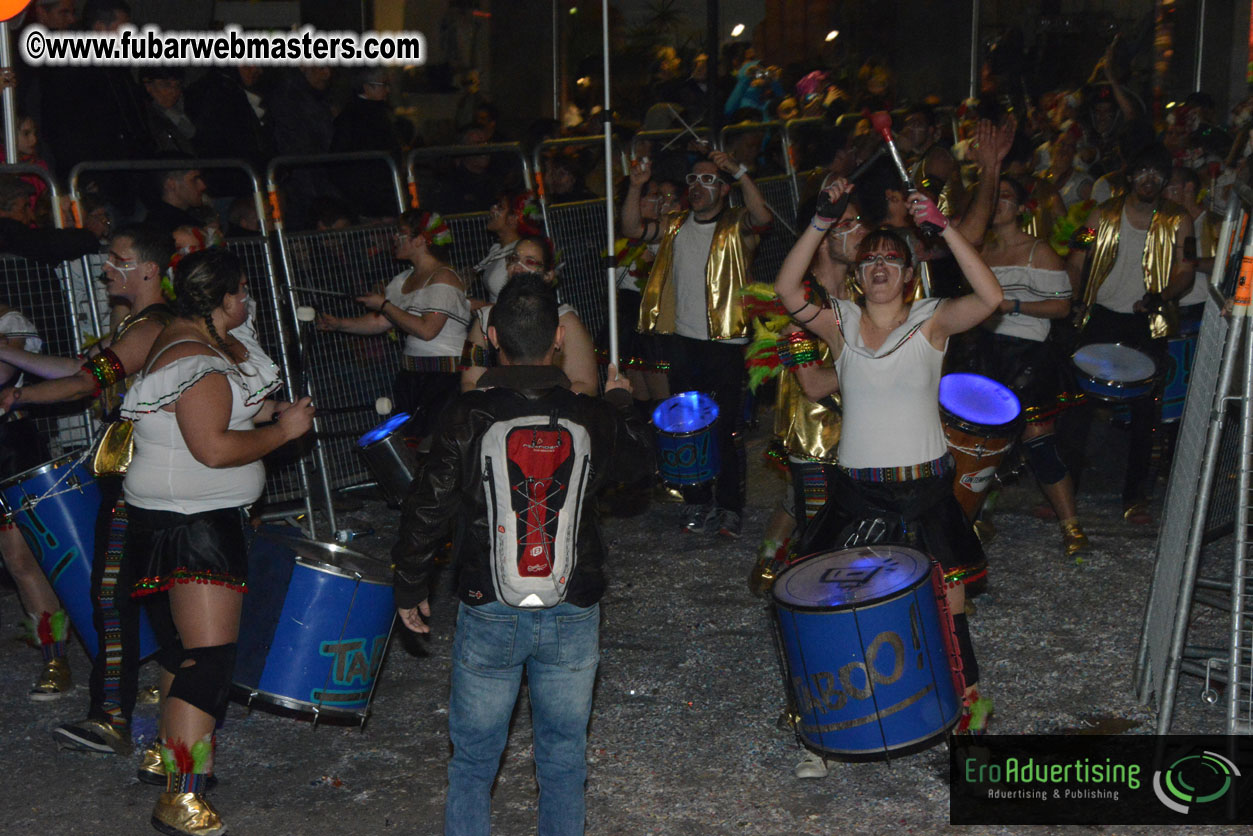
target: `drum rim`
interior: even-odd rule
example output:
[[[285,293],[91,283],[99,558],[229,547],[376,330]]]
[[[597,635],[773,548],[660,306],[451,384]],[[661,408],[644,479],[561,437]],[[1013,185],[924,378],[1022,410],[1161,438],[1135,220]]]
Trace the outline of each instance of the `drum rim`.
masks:
[[[369,715],[373,699],[372,693],[367,698],[365,706],[360,709],[348,709],[329,706],[324,703],[320,704],[312,701],[300,700],[266,691],[232,680],[232,685],[247,693],[247,701],[257,700],[291,710],[346,717],[351,716],[363,719]]]
[[[1081,377],[1094,383],[1120,389],[1147,385],[1151,387],[1160,372],[1159,365],[1155,359],[1143,351],[1130,345],[1120,342],[1089,343],[1076,349],[1070,356],[1071,365]],[[1118,381],[1099,378],[1094,374],[1083,369],[1075,359],[1076,355],[1085,348],[1096,345],[1113,345],[1133,351],[1148,359],[1155,369],[1150,376],[1131,381]]]
[[[82,459],[82,450],[88,448],[84,448],[63,454],[55,459],[14,475],[0,482],[0,492],[35,477],[56,469],[64,462],[71,459],[80,460],[84,463],[86,459]]]
[[[376,445],[389,440],[394,437],[399,430],[414,420],[414,415],[410,413],[397,413],[409,416],[406,420],[401,422],[387,435],[365,444],[361,443],[362,439],[384,424],[391,420],[394,420],[395,416],[386,420],[376,427],[373,427],[356,440],[355,445],[359,450],[366,450]]]
[[[947,738],[948,734],[960,719],[960,697],[957,698],[958,709],[952,719],[940,730],[930,733],[925,737],[894,746],[871,750],[857,750],[851,751],[824,749],[813,744],[799,731],[797,736],[801,743],[807,750],[834,760],[845,762],[863,762],[888,759],[892,757],[913,754],[932,748]]]
[[[997,424],[977,424],[954,413],[941,404],[940,408],[942,424],[984,439],[997,438],[1016,438],[1016,430],[1022,423],[1024,419],[1024,411],[1020,408],[1016,417],[1008,422]]]
[[[718,407],[717,401],[709,394],[700,390],[687,390],[689,391],[674,394],[660,402],[649,414],[649,422],[662,434],[675,438],[682,438],[710,431],[721,418],[721,411]],[[681,432],[675,432],[663,429],[657,423],[655,419],[658,412],[662,410],[666,404],[683,396],[683,395],[695,393],[698,398],[708,402],[713,411],[713,419],[707,424],[695,429]]]
[[[846,549],[835,549],[817,553],[801,559],[787,567],[776,579],[771,586],[771,600],[778,607],[793,612],[826,612],[849,611],[865,607],[870,604],[876,605],[893,602],[901,597],[915,592],[920,584],[930,581],[934,570],[934,561],[930,556],[918,549],[908,546],[889,544],[879,546],[857,546]],[[779,591],[783,586],[783,578],[789,573],[813,559],[823,555],[834,555],[842,552],[885,547],[900,551],[911,552],[922,557],[931,568],[913,583],[884,597],[875,598],[865,602],[852,602],[834,606],[827,606],[800,604],[792,605],[779,600]]]
[[[382,580],[369,576],[346,572],[339,566],[302,555],[297,552],[295,556],[295,562],[306,568],[335,576],[379,586],[393,586],[391,580]],[[288,536],[265,531],[258,531],[255,535],[286,546],[294,548],[293,544],[304,544],[322,547],[360,557],[369,562],[380,562],[365,553],[346,548],[336,543],[329,543],[304,537]]]

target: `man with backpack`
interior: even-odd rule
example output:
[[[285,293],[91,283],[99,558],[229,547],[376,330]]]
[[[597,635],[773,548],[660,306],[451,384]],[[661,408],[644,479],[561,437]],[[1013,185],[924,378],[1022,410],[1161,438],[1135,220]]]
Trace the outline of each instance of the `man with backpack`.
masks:
[[[551,358],[563,341],[554,291],[539,276],[524,274],[510,280],[496,302],[487,336],[499,351],[500,365],[484,372],[476,389],[459,396],[438,419],[433,445],[403,507],[399,539],[394,548],[396,606],[405,625],[416,633],[429,633],[428,589],[434,559],[454,522],[460,531],[457,584],[460,603],[454,640],[449,725],[452,748],[444,832],[453,836],[489,834],[491,794],[525,667],[532,711],[541,834],[583,834],[585,816],[586,736],[598,659],[599,602],[604,590],[605,545],[595,512],[594,496],[605,484],[640,479],[652,470],[652,453],[644,423],[633,410],[628,381],[611,366],[603,400],[577,394]]]

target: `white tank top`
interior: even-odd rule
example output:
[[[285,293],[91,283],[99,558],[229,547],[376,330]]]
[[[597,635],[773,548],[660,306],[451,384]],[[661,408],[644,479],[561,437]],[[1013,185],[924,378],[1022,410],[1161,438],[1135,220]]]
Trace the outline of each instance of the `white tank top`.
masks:
[[[1148,229],[1142,230],[1132,226],[1124,210],[1121,219],[1117,255],[1108,275],[1097,290],[1095,303],[1117,313],[1133,313],[1134,305],[1142,299],[1146,292],[1143,264],[1143,256],[1147,239]]]
[[[941,299],[925,299],[914,303],[905,322],[891,333],[880,348],[871,352],[860,338],[861,307],[846,300],[835,300],[837,320],[846,343],[836,363],[842,397],[843,417],[838,452],[838,463],[845,468],[896,467],[919,464],[940,458],[948,451],[939,413],[938,391],[944,352],[933,347],[919,329],[933,315]]]

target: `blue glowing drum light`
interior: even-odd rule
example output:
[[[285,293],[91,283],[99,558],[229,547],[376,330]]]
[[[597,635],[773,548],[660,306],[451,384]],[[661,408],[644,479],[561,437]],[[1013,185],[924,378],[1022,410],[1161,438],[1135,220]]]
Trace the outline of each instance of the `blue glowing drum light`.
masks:
[[[905,547],[876,545],[814,555],[785,570],[771,587],[790,690],[799,719],[796,730],[804,746],[825,757],[843,760],[885,759],[929,747],[942,740],[957,720],[962,705],[950,661],[938,568],[924,553]]]
[[[712,398],[702,392],[690,391],[675,395],[658,405],[652,415],[652,422],[658,431],[656,435],[658,469],[664,481],[676,485],[697,485],[712,481],[720,473],[720,451],[715,429],[719,415],[718,406]]]

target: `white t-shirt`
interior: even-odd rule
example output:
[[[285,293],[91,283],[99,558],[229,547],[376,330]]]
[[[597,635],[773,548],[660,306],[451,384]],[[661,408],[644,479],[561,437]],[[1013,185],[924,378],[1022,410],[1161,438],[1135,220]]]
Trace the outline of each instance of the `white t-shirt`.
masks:
[[[709,331],[706,271],[717,223],[716,219],[705,222],[698,221],[693,214],[689,214],[677,232],[673,245],[673,255],[672,280],[675,285],[676,300],[675,319],[675,333],[692,339],[706,340],[710,338]]]
[[[1006,299],[1023,303],[1071,298],[1072,290],[1066,270],[1048,270],[1032,266],[1029,259],[1028,265],[1004,266],[991,267],[992,271],[1001,285]],[[1035,341],[1045,341],[1052,325],[1049,319],[1021,313],[997,315],[988,322],[995,333]]]
[[[1148,229],[1138,229],[1131,224],[1124,210],[1121,220],[1116,260],[1109,273],[1097,291],[1095,303],[1117,313],[1134,313],[1133,306],[1144,297],[1146,290],[1144,279],[1143,256],[1147,239]]]
[[[924,299],[913,303],[905,322],[898,326],[875,352],[866,347],[859,332],[863,309],[851,301],[835,300],[837,321],[846,343],[835,365],[839,376],[842,395],[843,417],[838,452],[838,463],[845,468],[896,467],[920,464],[941,458],[948,451],[939,410],[939,388],[944,352],[933,347],[919,330],[940,305],[940,299]]]
[[[506,259],[516,248],[517,240],[506,245],[501,245],[498,241],[490,247],[486,256],[474,269],[479,272],[488,297],[487,301],[494,303],[508,280],[507,266]]]
[[[470,320],[470,305],[463,291],[450,285],[431,281],[436,275],[429,276],[426,284],[406,294],[402,288],[413,272],[413,268],[409,268],[396,276],[387,286],[385,296],[392,304],[410,314],[420,315],[432,312],[444,313],[447,318],[440,331],[430,341],[411,334],[405,334],[403,353],[408,356],[419,357],[432,357],[461,356]]]
[[[171,511],[185,514],[250,505],[260,497],[265,485],[265,468],[260,460],[236,467],[211,468],[197,461],[188,449],[174,413],[161,408],[176,403],[183,392],[209,374],[224,374],[233,393],[229,430],[252,430],[254,416],[259,412],[266,397],[280,387],[277,367],[248,334],[237,329],[233,333],[247,349],[247,359],[237,365],[219,353],[182,357],[154,371],[139,375],[128,391],[121,408],[121,416],[134,422],[134,455],[123,484],[127,503],[149,510]]]

